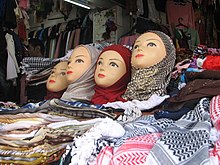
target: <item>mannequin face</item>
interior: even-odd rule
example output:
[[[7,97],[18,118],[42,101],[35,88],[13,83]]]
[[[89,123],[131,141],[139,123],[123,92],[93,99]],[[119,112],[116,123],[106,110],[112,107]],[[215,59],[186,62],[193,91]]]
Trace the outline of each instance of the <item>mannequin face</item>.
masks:
[[[95,72],[95,81],[98,86],[106,88],[107,87],[109,87],[116,83],[126,72],[126,66],[124,61],[120,54],[115,51],[111,50],[108,50],[101,54],[98,60]]]
[[[91,65],[91,59],[90,55],[88,51],[85,47],[81,46],[74,49],[72,54],[69,59],[67,70],[67,78],[68,84],[70,84],[74,82],[80,78],[88,69]]]
[[[52,72],[47,81],[46,86],[48,91],[54,92],[58,92],[63,90],[67,88],[68,85],[66,77],[67,62],[62,62],[58,63],[53,69]]]
[[[135,42],[132,52],[132,56],[131,61],[132,66],[136,67],[137,68],[146,68],[154,65],[160,62],[166,55],[166,50],[163,42],[159,36],[154,33],[148,32],[149,33],[145,33],[140,36],[139,36]]]

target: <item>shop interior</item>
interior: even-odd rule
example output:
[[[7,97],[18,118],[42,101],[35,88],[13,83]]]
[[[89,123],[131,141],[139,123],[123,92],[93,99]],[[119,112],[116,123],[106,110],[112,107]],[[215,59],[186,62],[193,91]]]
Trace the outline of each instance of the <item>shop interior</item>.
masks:
[[[33,165],[43,164],[58,165],[114,165],[127,164],[165,165],[192,164],[201,165],[205,164],[216,165],[220,164],[220,97],[220,0],[0,0],[0,7],[0,153],[0,164]],[[117,68],[125,67],[123,71],[109,70],[110,77],[121,76],[117,81],[108,79],[104,83],[97,78],[108,77],[100,72],[106,59],[110,61],[111,66]],[[140,56],[149,60],[140,64],[135,61]],[[59,78],[59,87],[50,84],[55,84],[55,75]],[[77,68],[72,69],[74,57],[76,58]],[[145,53],[135,54],[138,50]],[[72,72],[76,77],[73,82]],[[89,67],[86,65],[89,58]],[[151,60],[151,54],[155,55]]]

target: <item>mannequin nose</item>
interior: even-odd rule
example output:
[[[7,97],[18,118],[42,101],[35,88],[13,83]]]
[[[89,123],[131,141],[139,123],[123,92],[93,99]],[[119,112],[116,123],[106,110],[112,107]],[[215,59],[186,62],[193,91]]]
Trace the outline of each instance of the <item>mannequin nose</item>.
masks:
[[[100,71],[104,71],[104,67],[102,65],[100,68]]]
[[[137,50],[138,52],[142,51],[142,48],[140,47],[139,46]]]

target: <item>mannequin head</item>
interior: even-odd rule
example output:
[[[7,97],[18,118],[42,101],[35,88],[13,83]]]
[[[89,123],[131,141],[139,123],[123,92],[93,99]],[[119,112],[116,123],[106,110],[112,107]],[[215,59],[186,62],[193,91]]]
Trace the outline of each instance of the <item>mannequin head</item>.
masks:
[[[134,66],[136,68],[147,68],[156,64],[163,60],[164,57],[165,59],[166,53],[166,49],[164,44],[162,40],[157,34],[150,32],[146,33],[145,33],[138,37],[134,44],[132,52],[132,57],[131,62],[133,67]]]
[[[127,85],[130,80],[131,72],[131,53],[129,49],[121,45],[113,45],[106,47],[101,53],[97,61],[96,66],[94,77],[96,85],[95,88],[95,94],[92,99],[93,104],[103,104],[108,102],[119,101],[123,101],[125,100],[121,99],[121,95],[125,92]]]
[[[68,85],[66,77],[67,62],[62,61],[55,65],[53,69],[52,68],[52,72],[47,81],[46,86],[48,91],[53,92],[58,92],[63,90],[67,88]]]
[[[98,86],[105,88],[113,85],[114,84],[127,72],[125,63],[123,59],[119,53],[113,50],[107,50],[101,54],[98,60],[95,72],[95,81]]]
[[[135,100],[133,99],[142,100],[147,100],[154,94],[163,96],[162,95],[166,94],[166,89],[169,83],[171,77],[171,73],[175,63],[176,55],[176,51],[173,43],[170,37],[163,32],[159,31],[152,30],[145,33],[141,35],[136,39],[132,52],[132,57],[131,61],[132,65],[132,75],[131,80],[128,85],[125,93],[122,97],[127,100]]]
[[[106,88],[111,86],[117,82],[128,72],[130,72],[130,66],[129,68],[126,64],[127,60],[124,56],[128,56],[130,60],[130,51],[126,48],[124,46],[118,45],[112,45],[110,46],[105,48],[100,55],[97,62],[96,67],[94,78],[95,78],[95,83],[99,86],[103,88]]]
[[[74,48],[71,55],[70,54],[67,70],[67,75],[68,85],[67,89],[64,93],[61,98],[62,100],[71,101],[90,101],[92,96],[94,93],[94,85],[95,87],[94,78],[94,73],[98,56],[103,48],[102,45],[98,44],[88,44],[84,45],[80,45]]]
[[[67,72],[67,80],[68,84],[74,83],[77,80],[86,72],[91,65],[92,61],[91,62],[91,57],[86,47],[85,47],[81,45],[81,46],[76,47],[73,51],[70,57],[68,63]]]

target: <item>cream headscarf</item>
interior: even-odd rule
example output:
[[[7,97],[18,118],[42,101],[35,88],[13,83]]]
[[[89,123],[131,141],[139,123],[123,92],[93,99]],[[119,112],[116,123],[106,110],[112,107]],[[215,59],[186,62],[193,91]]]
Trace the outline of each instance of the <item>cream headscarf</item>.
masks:
[[[176,51],[172,41],[169,36],[168,37],[165,33],[158,31],[148,31],[157,34],[162,40],[165,46],[166,51],[166,55],[164,59],[158,63],[154,65],[147,68],[141,69],[143,68],[136,68],[132,66],[132,70],[131,81],[128,85],[125,93],[122,97],[127,100],[134,100],[134,99],[142,101],[147,100],[154,94],[161,96],[165,94],[166,94],[166,89],[169,83],[171,76],[171,72],[174,66],[176,57]]]
[[[94,85],[95,87],[94,78],[94,74],[96,63],[98,56],[102,50],[102,48],[100,45],[94,44],[90,44],[86,45],[80,45],[75,48],[82,46],[85,47],[88,51],[91,57],[91,61],[92,61],[91,65],[85,73],[77,80],[71,84],[68,85],[67,89],[64,93],[61,98],[62,100],[71,101],[90,101],[94,93]]]

